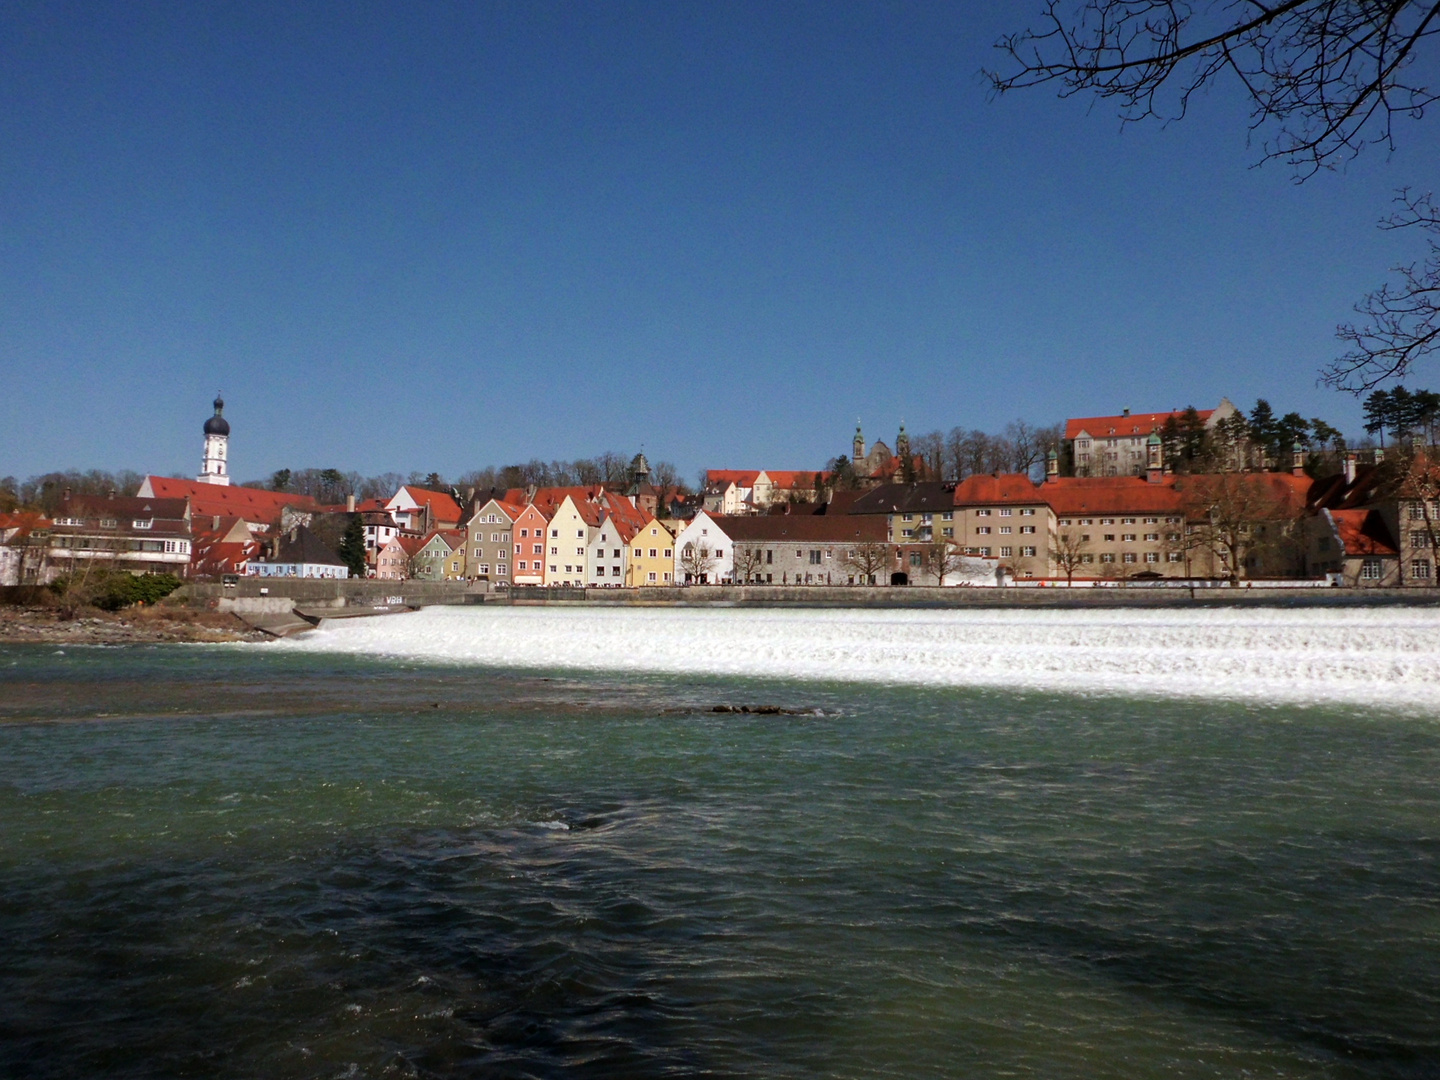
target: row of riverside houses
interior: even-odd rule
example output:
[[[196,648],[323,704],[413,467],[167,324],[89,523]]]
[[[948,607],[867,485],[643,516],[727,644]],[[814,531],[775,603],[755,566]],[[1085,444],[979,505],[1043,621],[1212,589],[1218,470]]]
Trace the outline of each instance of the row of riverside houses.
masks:
[[[149,475],[135,497],[64,497],[52,520],[30,511],[0,516],[0,584],[41,583],[88,566],[105,565],[134,573],[171,572],[182,576],[347,577],[351,571],[335,548],[343,525],[359,523],[368,577],[484,582],[493,589],[529,586],[626,587],[727,583],[790,585],[911,585],[1075,584],[1288,578],[1383,586],[1433,585],[1440,520],[1440,466],[1428,447],[1401,462],[1347,453],[1335,475],[1312,477],[1297,446],[1289,472],[1239,471],[1210,475],[1175,474],[1167,463],[1159,433],[1176,412],[1071,419],[1064,451],[1087,475],[1061,475],[1060,454],[1051,452],[1043,480],[1022,473],[971,475],[959,483],[896,481],[919,470],[902,426],[894,454],[881,442],[867,450],[858,428],[849,469],[862,481],[854,490],[834,490],[829,471],[713,470],[707,473],[702,508],[651,486],[645,456],[636,455],[625,491],[595,485],[458,493],[403,486],[390,499],[323,505],[308,496],[234,486],[227,475],[229,426],[220,399],[205,426],[204,466],[196,481]],[[1225,401],[1201,422],[1235,412]]]

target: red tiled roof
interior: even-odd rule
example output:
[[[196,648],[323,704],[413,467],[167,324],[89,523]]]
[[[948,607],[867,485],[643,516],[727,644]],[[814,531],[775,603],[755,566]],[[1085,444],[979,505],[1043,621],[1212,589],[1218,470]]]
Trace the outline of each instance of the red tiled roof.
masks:
[[[1064,438],[1072,441],[1083,432],[1095,437],[1148,435],[1153,432],[1159,432],[1172,417],[1178,422],[1188,410],[1176,410],[1165,412],[1067,419]],[[1215,409],[1196,410],[1201,421],[1208,421]]]
[[[1330,511],[1346,556],[1362,555],[1398,556],[1398,550],[1380,514],[1373,510],[1356,509]]]
[[[318,509],[318,504],[310,496],[235,486],[219,485],[151,475],[145,481],[155,498],[189,498],[192,516],[200,517],[221,516],[239,516],[250,522],[265,524],[277,524],[286,506],[312,512]]]
[[[1176,513],[1182,510],[1184,499],[1171,476],[1156,484],[1143,477],[1060,477],[1047,482],[1039,488],[1040,496],[1058,515],[1075,514],[1135,514],[1149,512]]]
[[[821,477],[822,482],[828,480],[830,473],[825,470],[770,470],[766,469],[765,474],[776,487],[792,489],[798,487],[804,489],[810,489],[814,487],[816,475]]]
[[[216,534],[202,535],[192,541],[191,572],[197,576],[216,576],[243,572],[248,560],[259,555],[260,546],[256,541],[240,542],[231,542],[215,539]]]
[[[28,536],[32,530],[39,528],[50,528],[54,523],[38,511],[18,511],[0,515],[0,531],[16,530],[15,536],[19,538]]]
[[[752,487],[761,470],[735,470],[713,469],[706,472],[706,485],[715,484],[733,483],[743,487]]]
[[[978,474],[970,476],[956,485],[953,500],[954,506],[977,505],[1032,505],[1047,502],[1045,494],[1025,473],[1004,474]]]
[[[405,484],[401,489],[419,506],[428,506],[434,520],[438,522],[457,523],[461,520],[463,513],[459,505],[449,493],[439,492]]]

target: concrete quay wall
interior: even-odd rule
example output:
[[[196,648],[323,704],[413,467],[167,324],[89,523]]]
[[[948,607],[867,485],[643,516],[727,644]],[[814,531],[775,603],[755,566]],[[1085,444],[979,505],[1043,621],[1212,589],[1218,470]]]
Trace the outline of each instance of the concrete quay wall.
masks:
[[[873,586],[819,586],[729,585],[630,589],[528,588],[491,592],[485,586],[455,582],[386,582],[367,580],[242,579],[236,587],[197,582],[186,586],[183,596],[192,606],[246,613],[285,613],[299,607],[311,612],[324,608],[485,604],[521,605],[736,606],[1092,608],[1125,607],[1164,608],[1172,607],[1440,605],[1440,588],[1387,589],[1264,587],[1163,588],[1132,586],[1090,588]]]

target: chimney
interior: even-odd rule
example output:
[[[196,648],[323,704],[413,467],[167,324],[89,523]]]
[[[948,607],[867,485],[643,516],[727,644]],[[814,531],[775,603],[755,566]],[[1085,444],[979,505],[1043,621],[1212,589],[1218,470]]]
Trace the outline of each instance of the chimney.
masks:
[[[1131,409],[1127,407],[1122,410],[1122,417],[1129,417],[1131,413]]]
[[[1344,453],[1343,460],[1343,468],[1344,478],[1347,485],[1354,483],[1356,476],[1356,454],[1352,451]]]
[[[346,511],[349,513],[354,513],[356,508],[356,497],[353,493],[346,495]]]
[[[221,517],[218,515],[212,515],[212,531],[218,531],[220,526]]]
[[[114,488],[110,488],[107,494],[107,498],[112,501],[116,496],[116,491]]]

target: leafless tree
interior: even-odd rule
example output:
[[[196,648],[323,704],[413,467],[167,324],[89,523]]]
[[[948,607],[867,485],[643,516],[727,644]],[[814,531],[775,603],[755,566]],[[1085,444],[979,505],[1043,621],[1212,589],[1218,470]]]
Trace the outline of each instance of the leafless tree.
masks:
[[[953,541],[942,540],[926,545],[923,549],[923,560],[925,568],[936,580],[936,584],[943,587],[948,576],[958,572],[963,568],[963,554]]]
[[[679,566],[686,584],[694,584],[707,583],[716,563],[716,559],[709,547],[701,547],[688,541],[680,551]]]
[[[1440,350],[1440,238],[1440,210],[1430,193],[1415,197],[1406,189],[1396,197],[1401,208],[1380,223],[1383,230],[1413,229],[1424,233],[1429,254],[1420,261],[1393,267],[1399,281],[1383,284],[1356,305],[1356,311],[1368,321],[1358,326],[1349,322],[1338,327],[1338,336],[1351,347],[1344,355],[1329,364],[1322,373],[1323,383],[1360,394],[1387,379],[1403,377],[1415,363]]]
[[[736,547],[733,551],[735,583],[740,584],[748,584],[758,576],[764,564],[765,548],[755,545],[743,544]]]
[[[946,460],[945,437],[941,431],[932,431],[914,436],[911,441],[912,455],[920,458],[923,464],[924,480],[935,481],[943,479],[946,473]]]
[[[1090,556],[1090,545],[1087,536],[1068,528],[1059,531],[1052,537],[1049,552],[1051,561],[1055,563],[1057,570],[1065,575],[1068,586],[1073,583],[1073,575]]]
[[[890,545],[876,541],[868,541],[858,543],[848,548],[840,561],[842,566],[848,571],[852,572],[860,579],[860,583],[874,585],[888,574],[892,558],[892,551]]]
[[[1270,485],[1268,475],[1255,473],[1226,472],[1189,477],[1183,482],[1182,497],[1186,521],[1186,536],[1192,548],[1210,556],[1219,572],[1234,584],[1264,557],[1285,557],[1295,540],[1300,513]]]

